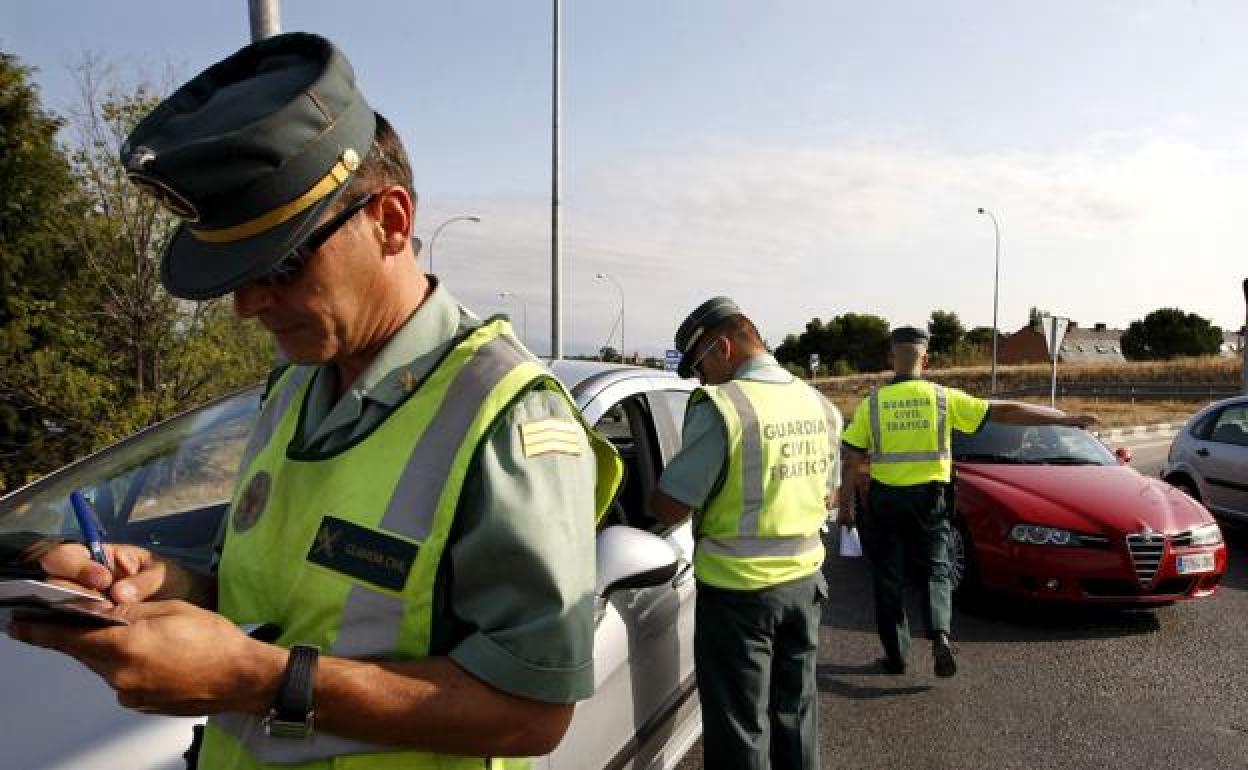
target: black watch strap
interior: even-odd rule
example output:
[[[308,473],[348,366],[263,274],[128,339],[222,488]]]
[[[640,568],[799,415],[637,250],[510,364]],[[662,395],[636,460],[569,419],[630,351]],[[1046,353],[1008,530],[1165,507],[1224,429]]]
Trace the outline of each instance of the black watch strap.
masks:
[[[293,738],[307,738],[312,734],[314,706],[313,699],[315,671],[320,649],[314,646],[297,644],[290,648],[288,662],[272,708],[264,720],[265,731],[270,737]]]

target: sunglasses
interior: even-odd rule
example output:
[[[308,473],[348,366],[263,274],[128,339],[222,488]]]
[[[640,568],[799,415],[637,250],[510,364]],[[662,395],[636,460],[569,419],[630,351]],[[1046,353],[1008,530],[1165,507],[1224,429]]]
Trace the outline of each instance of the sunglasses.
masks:
[[[703,361],[707,356],[719,343],[719,338],[717,337],[710,342],[690,365],[690,368],[699,379],[703,379],[704,375],[700,368]]]
[[[254,281],[253,285],[272,287],[284,287],[292,285],[298,278],[316,251],[356,214],[374,200],[378,193],[374,192],[362,196],[348,205],[328,220],[313,230],[302,243],[281,260],[264,276]]]

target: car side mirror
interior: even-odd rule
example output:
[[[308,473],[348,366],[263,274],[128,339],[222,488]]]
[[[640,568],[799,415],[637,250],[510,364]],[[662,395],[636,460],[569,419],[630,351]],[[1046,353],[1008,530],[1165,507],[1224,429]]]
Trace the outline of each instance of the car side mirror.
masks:
[[[619,525],[606,527],[598,535],[596,541],[596,555],[597,577],[595,592],[598,597],[605,598],[613,591],[657,586],[672,579],[676,575],[679,564],[679,556],[675,549],[663,539],[649,532],[632,527]]]
[[[1117,457],[1121,464],[1128,464],[1132,461],[1133,455],[1129,447],[1121,447],[1114,450],[1115,457]]]

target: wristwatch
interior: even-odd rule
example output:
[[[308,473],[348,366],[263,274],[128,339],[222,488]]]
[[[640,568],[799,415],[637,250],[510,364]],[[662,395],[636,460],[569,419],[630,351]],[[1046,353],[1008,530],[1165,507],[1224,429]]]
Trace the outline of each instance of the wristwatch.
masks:
[[[262,721],[267,736],[281,738],[306,739],[313,734],[314,706],[313,702],[315,670],[320,651],[317,646],[297,644],[290,648],[288,661],[273,705]]]

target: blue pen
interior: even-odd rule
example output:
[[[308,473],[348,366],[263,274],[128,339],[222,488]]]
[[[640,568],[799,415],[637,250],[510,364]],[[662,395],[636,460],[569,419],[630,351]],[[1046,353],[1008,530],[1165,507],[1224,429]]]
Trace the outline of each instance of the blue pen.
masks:
[[[70,500],[80,529],[85,539],[85,544],[91,554],[92,559],[112,572],[112,565],[104,548],[102,538],[100,526],[93,510],[89,504],[79,491],[75,490],[70,493]]]

